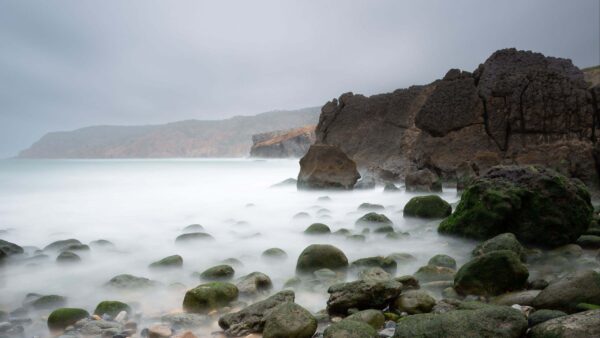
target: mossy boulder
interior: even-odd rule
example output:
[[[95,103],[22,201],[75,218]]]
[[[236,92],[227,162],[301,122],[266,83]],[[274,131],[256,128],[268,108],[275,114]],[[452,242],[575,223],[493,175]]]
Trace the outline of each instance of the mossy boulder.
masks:
[[[24,249],[20,246],[16,244],[0,239],[0,251],[4,252],[5,255],[8,256],[19,254],[23,254],[24,253]]]
[[[355,225],[360,226],[372,227],[389,226],[393,226],[393,222],[389,218],[383,214],[379,214],[374,212],[371,212],[364,215],[358,219],[355,223]]]
[[[378,330],[378,329],[382,328],[385,322],[385,317],[382,311],[378,310],[368,309],[370,310],[365,310],[354,313],[343,320],[352,321],[357,321],[365,323]]]
[[[456,269],[457,265],[455,259],[450,256],[443,254],[439,254],[434,256],[428,261],[428,265],[431,265],[439,267],[444,267],[452,269]]]
[[[454,289],[461,294],[482,295],[487,296],[494,295],[498,295],[509,291],[520,290],[525,287],[529,273],[527,267],[521,262],[519,258],[514,252],[507,250],[500,250],[491,252],[478,257],[468,262],[459,269],[454,279]]]
[[[76,245],[82,245],[82,244],[79,240],[75,239],[68,239],[66,240],[61,240],[53,242],[46,246],[43,250],[46,251],[59,251],[69,246]]]
[[[214,240],[214,237],[209,234],[202,232],[193,232],[189,233],[186,233],[178,236],[174,241],[178,244],[192,243],[200,241],[210,241]]]
[[[148,266],[151,268],[179,268],[183,266],[183,258],[179,255],[172,255],[152,263]]]
[[[557,317],[546,321],[533,327],[530,332],[530,337],[535,338],[577,338],[600,337],[600,310],[590,310],[570,315]]]
[[[107,287],[119,289],[139,289],[155,287],[158,283],[147,278],[143,277],[134,276],[129,274],[122,274],[114,277],[109,280],[106,284]]]
[[[567,313],[561,311],[555,310],[541,309],[536,311],[529,315],[528,320],[529,326],[532,327],[536,325],[547,321],[556,318],[567,316]]]
[[[527,321],[524,315],[519,311],[510,307],[500,306],[483,306],[479,308],[471,310],[456,310],[443,313],[418,314],[405,317],[401,319],[397,322],[394,338],[431,337],[458,338],[471,337],[504,338],[518,338],[523,337],[527,328]]]
[[[385,210],[385,207],[383,205],[379,204],[374,204],[365,202],[365,203],[360,204],[358,208],[358,211],[380,211]]]
[[[346,283],[341,283],[333,285],[327,291],[330,295],[327,305],[327,310],[329,314],[336,315],[347,315],[349,309],[356,309],[360,310],[373,309],[382,310],[391,304],[394,299],[400,295],[403,285],[399,282],[391,279],[383,281],[367,280],[362,280]]]
[[[582,247],[582,248],[591,249],[596,249],[600,248],[600,236],[594,235],[582,235],[577,239],[576,243]]]
[[[261,272],[253,272],[249,274],[241,277],[237,280],[236,285],[239,291],[240,295],[254,297],[269,293],[269,292],[273,287],[272,281],[269,276]]]
[[[101,301],[96,307],[93,314],[100,316],[105,315],[105,314],[113,318],[117,316],[121,311],[125,311],[130,314],[132,313],[131,307],[125,303],[118,301]]]
[[[397,268],[397,264],[395,260],[388,257],[376,256],[372,257],[362,258],[352,262],[350,266],[353,269],[358,270],[366,268],[377,267],[381,268],[392,275],[396,273]]]
[[[236,301],[238,297],[238,290],[236,286],[230,283],[222,282],[211,282],[209,283],[202,284],[186,292],[183,302],[183,307],[186,312],[205,314],[213,310],[216,310],[229,305],[232,302]]]
[[[325,268],[330,269],[335,271],[344,270],[348,267],[348,260],[345,254],[335,246],[326,244],[313,244],[304,249],[297,259],[296,272],[302,274],[309,274],[317,270]]]
[[[596,304],[600,305],[600,273],[593,270],[583,270],[568,274],[563,277],[553,281],[543,290],[539,294],[533,301],[533,306],[536,308],[559,310],[570,313],[579,311],[578,306],[581,303]]]
[[[288,257],[287,253],[282,249],[278,248],[270,248],[262,252],[261,256],[263,259],[270,260],[286,260]]]
[[[436,299],[432,296],[426,291],[422,290],[409,290],[404,292],[395,300],[393,304],[393,308],[401,312],[405,312],[411,315],[415,314],[426,313],[431,312],[436,303]]]
[[[514,234],[510,233],[505,233],[496,236],[481,243],[472,251],[472,255],[476,257],[480,256],[487,253],[500,250],[509,250],[515,253],[522,261],[526,261],[526,251]]]
[[[492,168],[484,175],[473,182],[464,192],[454,213],[442,222],[437,230],[441,233],[458,235],[466,237],[485,240],[503,233],[511,232],[523,243],[555,247],[573,242],[586,231],[592,218],[593,209],[590,200],[590,194],[583,184],[575,180],[571,180],[552,170],[537,166],[502,166]]]
[[[225,264],[214,266],[205,270],[199,274],[199,277],[204,280],[211,281],[227,281],[233,278],[235,272],[233,268],[229,265]]]
[[[331,233],[330,227],[322,223],[314,223],[305,229],[304,233],[310,235],[316,235],[327,234]]]
[[[78,308],[60,308],[53,311],[48,317],[47,322],[48,328],[52,331],[59,331],[64,329],[68,326],[75,324],[79,320],[89,317],[89,314],[86,310]]]
[[[403,216],[431,219],[436,219],[448,217],[452,211],[451,205],[440,197],[436,195],[430,195],[426,196],[419,196],[411,198],[404,208]]]
[[[286,302],[274,308],[265,318],[265,323],[263,331],[263,338],[311,338],[316,331],[318,323],[316,318],[308,311],[302,307],[292,302]]]
[[[360,321],[348,320],[342,320],[327,327],[323,333],[323,338],[378,338],[378,333],[373,327],[366,323]]]
[[[453,280],[456,272],[455,270],[447,267],[443,267],[431,265],[426,265],[421,267],[415,272],[414,277],[423,283],[427,282],[448,281]]]

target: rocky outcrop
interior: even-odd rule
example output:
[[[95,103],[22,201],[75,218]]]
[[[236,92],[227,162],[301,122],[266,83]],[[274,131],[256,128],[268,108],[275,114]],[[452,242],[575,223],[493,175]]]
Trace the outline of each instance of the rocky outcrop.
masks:
[[[500,164],[538,164],[551,167],[568,176],[579,178],[589,185],[597,185],[598,178],[594,153],[597,132],[593,96],[583,74],[570,60],[545,56],[535,52],[504,49],[494,53],[472,73],[453,69],[441,79],[424,86],[415,86],[369,97],[347,93],[323,105],[317,131],[317,143],[336,145],[357,163],[362,170],[369,170],[386,180],[403,178],[408,174],[420,169],[430,169],[445,179],[453,179],[467,167],[477,174],[485,173],[490,167]]]
[[[355,162],[348,158],[338,147],[327,145],[312,145],[304,157],[300,161],[300,171],[297,182],[297,187],[301,189],[352,189],[360,176],[357,170]]]
[[[30,147],[19,154],[20,158],[125,158],[220,157],[246,157],[252,145],[252,135],[273,131],[300,127],[316,123],[318,119],[318,108],[308,108],[292,111],[274,111],[251,116],[238,116],[222,120],[188,120],[159,125],[137,126],[93,126],[70,131],[48,133]]]
[[[253,145],[250,151],[251,157],[272,158],[298,158],[304,156],[310,147],[315,141],[315,125],[311,125],[295,129],[271,132],[253,135]]]

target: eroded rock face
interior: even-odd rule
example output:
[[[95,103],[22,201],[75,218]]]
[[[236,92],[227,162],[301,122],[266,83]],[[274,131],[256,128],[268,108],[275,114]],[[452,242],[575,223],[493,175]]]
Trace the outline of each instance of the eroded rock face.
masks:
[[[538,164],[551,167],[568,176],[579,178],[589,185],[595,185],[598,181],[594,151],[595,138],[594,123],[594,92],[584,80],[583,74],[570,60],[550,57],[537,53],[505,48],[494,53],[472,73],[452,69],[442,79],[425,86],[416,86],[370,97],[347,93],[323,106],[317,130],[317,142],[338,146],[362,168],[368,169],[385,179],[402,178],[416,170],[428,168],[445,179],[458,177],[466,165],[477,175],[484,174],[489,168],[499,164]]]
[[[354,161],[349,158],[338,147],[320,144],[318,145],[312,145],[306,154],[300,161],[301,168],[299,173],[297,185],[299,189],[353,189],[356,182],[360,177]]]
[[[288,130],[278,131],[253,135],[253,145],[250,151],[251,157],[272,158],[285,158],[294,157],[298,158],[304,156],[308,150],[310,146],[314,143],[316,138],[314,125]]]

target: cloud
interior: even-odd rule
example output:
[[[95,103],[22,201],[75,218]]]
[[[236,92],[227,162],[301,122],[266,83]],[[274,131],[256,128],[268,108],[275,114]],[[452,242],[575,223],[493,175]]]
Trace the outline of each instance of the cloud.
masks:
[[[539,51],[549,55],[571,58],[578,67],[600,64],[600,4],[595,0],[566,2],[556,0],[514,1],[347,1],[209,1],[79,1],[75,0],[43,1],[3,0],[0,6],[0,156],[12,155],[49,131],[71,129],[92,124],[138,124],[159,123],[189,118],[214,119],[240,114],[252,114],[274,109],[289,109],[322,104],[346,91],[373,94],[415,84],[424,84],[442,76],[451,66],[472,70],[496,49],[510,47]]]

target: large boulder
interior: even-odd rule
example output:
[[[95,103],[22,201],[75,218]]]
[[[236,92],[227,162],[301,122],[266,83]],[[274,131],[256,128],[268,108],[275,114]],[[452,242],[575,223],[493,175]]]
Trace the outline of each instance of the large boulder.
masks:
[[[491,169],[488,173],[476,180],[465,191],[454,213],[440,224],[438,229],[440,233],[461,235],[470,238],[487,239],[505,232],[513,233],[521,242],[555,247],[573,242],[586,231],[590,223],[593,209],[590,200],[590,196],[585,186],[552,170],[537,166],[500,166]]]
[[[492,295],[496,295],[510,291],[519,290],[525,287],[529,273],[527,267],[521,262],[519,258],[514,252],[505,250],[491,252],[480,256],[472,260],[461,267],[456,274],[454,281],[454,289],[461,294],[482,295],[487,296]]]
[[[524,315],[519,311],[510,307],[498,306],[486,306],[478,309],[470,310],[458,310],[437,314],[419,314],[406,317],[398,321],[393,338],[411,338],[415,337],[428,338],[436,338],[440,337],[449,338],[518,338],[522,337],[527,329],[528,324]]]
[[[261,333],[265,324],[265,317],[268,313],[279,305],[290,302],[294,302],[295,296],[293,291],[285,290],[287,291],[282,291],[266,299],[255,303],[237,312],[229,313],[220,317],[218,323],[220,327],[224,329],[227,335],[232,336],[242,336],[254,333]]]
[[[444,218],[450,215],[452,211],[452,206],[437,195],[429,195],[427,196],[419,196],[411,198],[404,208],[403,213],[404,216],[432,219]]]
[[[261,272],[253,272],[249,274],[241,277],[237,280],[236,285],[239,291],[240,295],[251,297],[259,296],[269,292],[273,286],[272,282],[269,276]]]
[[[229,305],[238,298],[238,290],[236,286],[232,284],[224,282],[212,282],[208,283],[202,284],[186,292],[183,302],[183,309],[187,312],[204,314],[209,312]]]
[[[311,338],[316,331],[318,323],[316,318],[308,311],[302,307],[292,302],[288,302],[280,305],[273,309],[265,318],[265,323],[263,331],[263,338]]]
[[[69,326],[74,324],[78,321],[89,316],[89,314],[86,310],[77,308],[60,308],[53,311],[48,317],[47,322],[48,328],[52,331],[62,330]]]
[[[219,264],[221,265],[214,266],[207,269],[200,273],[199,276],[202,280],[211,281],[227,281],[233,278],[235,273],[234,268],[227,264]]]
[[[549,337],[556,338],[575,338],[600,337],[600,309],[596,310],[591,310],[566,316],[562,316],[544,322],[533,327],[531,331],[531,338],[545,338]]]
[[[360,310],[371,309],[377,309],[381,310],[390,305],[392,301],[398,297],[402,290],[402,283],[392,280],[379,281],[371,280],[360,280],[352,282],[336,284],[331,286],[328,290],[330,296],[327,302],[327,311],[331,314],[336,314],[347,315],[348,309],[355,308]]]
[[[533,306],[536,308],[552,309],[564,311],[568,313],[578,312],[577,305],[581,303],[600,304],[600,273],[592,270],[585,270],[569,274],[563,277],[553,281],[533,300]]]
[[[313,244],[304,249],[297,259],[296,272],[302,274],[308,274],[321,269],[344,270],[348,267],[348,260],[345,254],[339,249],[334,246],[325,244]]]
[[[526,252],[522,245],[516,238],[514,234],[510,233],[505,233],[496,236],[479,244],[475,248],[472,252],[473,256],[477,257],[482,255],[493,251],[504,250],[508,250],[512,251],[524,261],[526,257]]]
[[[437,174],[428,169],[423,169],[407,174],[405,178],[405,185],[407,191],[413,191],[436,192],[442,192],[442,184],[441,180]]]
[[[352,189],[360,176],[357,170],[355,162],[350,159],[344,152],[337,147],[328,145],[319,144],[311,146],[306,154],[300,161],[300,171],[297,186],[301,189]]]

